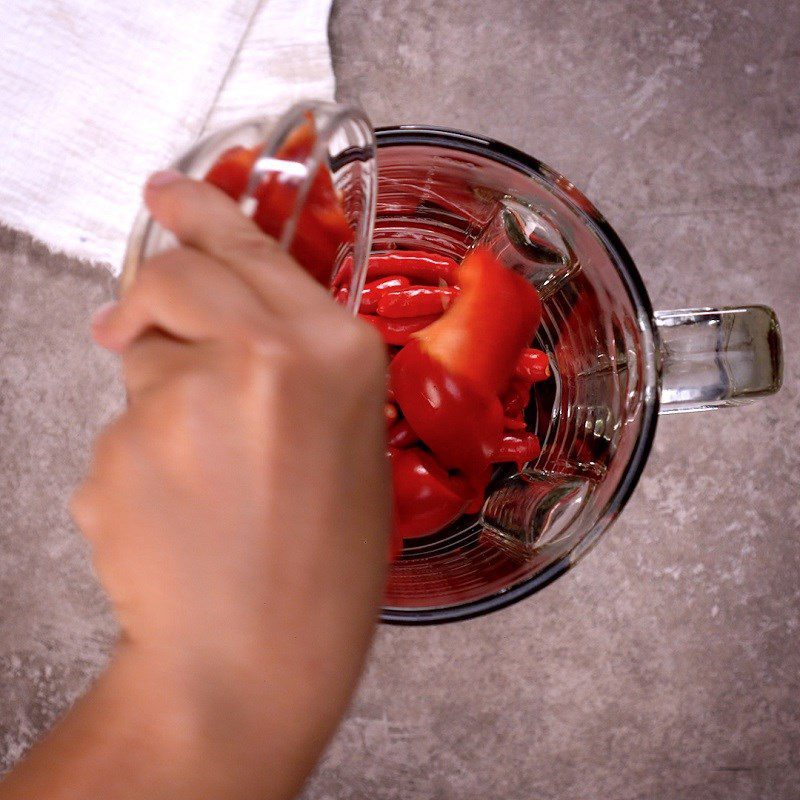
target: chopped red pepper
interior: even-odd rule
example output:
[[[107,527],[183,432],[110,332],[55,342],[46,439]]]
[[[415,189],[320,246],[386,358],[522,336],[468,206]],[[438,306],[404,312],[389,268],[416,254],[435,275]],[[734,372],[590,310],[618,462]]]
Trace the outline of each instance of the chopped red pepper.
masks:
[[[435,532],[459,517],[470,501],[463,482],[443,469],[433,456],[420,448],[401,449],[389,448],[388,452],[391,464],[395,514],[394,527],[395,535],[406,538],[420,537]]]
[[[531,384],[550,376],[548,356],[529,346],[542,315],[537,292],[520,276],[505,267],[487,248],[478,247],[458,265],[452,258],[426,252],[400,250],[371,256],[360,304],[361,318],[379,330],[392,357],[386,408],[388,454],[392,465],[395,519],[391,548],[393,558],[402,550],[402,539],[430,535],[465,514],[479,513],[494,463],[513,462],[518,468],[540,455],[538,438],[527,431],[523,413],[529,402]],[[314,177],[298,220],[291,253],[316,279],[327,284],[342,244],[354,239],[328,168],[321,166]],[[254,218],[263,230],[277,239],[294,210],[298,186],[271,173],[255,191],[257,206]],[[261,148],[238,147],[227,151],[210,170],[206,179],[237,200],[245,193]],[[305,163],[317,140],[311,122],[295,131],[276,156]],[[347,301],[346,281],[352,276],[352,258],[346,259],[336,278],[337,300]]]
[[[503,437],[493,456],[493,460],[500,462],[514,462],[519,469],[527,462],[537,458],[541,451],[538,439],[534,434],[525,432],[521,434],[513,433],[507,433]]]
[[[541,305],[536,290],[520,276],[508,269],[485,247],[471,252],[460,265],[457,276],[462,292],[441,318],[415,335],[390,364],[391,382],[398,405],[413,428],[444,467],[463,471],[468,476],[484,473],[502,437],[504,413],[499,397],[506,388],[520,354],[532,338],[541,318]]]
[[[434,314],[441,315],[457,296],[458,290],[452,287],[419,287],[399,289],[384,292],[380,298],[377,307],[377,313],[382,316],[396,318],[400,318]]]
[[[290,252],[303,267],[322,284],[328,285],[336,259],[343,244],[353,241],[354,233],[344,214],[340,198],[334,186],[330,170],[322,163],[314,176],[298,218]],[[277,172],[268,175],[254,193],[257,205],[253,218],[264,232],[276,239],[280,239],[285,225],[294,212],[300,183],[288,181]],[[251,173],[262,148],[234,147],[223,153],[205,176],[206,180],[219,188],[234,199],[239,200],[247,188]],[[317,139],[313,124],[310,119],[291,133],[275,156],[280,159],[304,163],[312,152]]]
[[[437,319],[436,315],[401,319],[387,318],[369,314],[359,314],[360,318],[376,328],[387,345],[406,345],[410,340],[412,335],[428,326]]]
[[[521,354],[515,367],[515,375],[525,379],[530,383],[541,381],[549,377],[551,373],[549,359],[546,353],[540,350],[533,348],[526,348]]]
[[[317,169],[298,217],[290,252],[305,269],[322,284],[328,285],[339,250],[344,243],[353,242],[354,234],[344,214],[340,198],[335,189],[330,172],[324,164]],[[253,218],[261,229],[276,239],[280,239],[285,224],[293,214],[300,184],[287,181],[280,174],[273,174],[266,179],[256,192],[258,204]],[[278,151],[276,158],[304,162],[309,157],[316,143],[316,133],[310,121],[296,129]]]
[[[450,372],[470,379],[476,384],[496,394],[505,389],[521,352],[531,340],[541,318],[541,304],[536,290],[521,276],[506,267],[486,247],[479,247],[465,258],[458,271],[458,280],[462,288],[461,294],[438,323],[427,329],[418,339],[425,351],[447,365]]]
[[[203,179],[220,189],[237,202],[246,191],[251,171],[260,152],[261,147],[248,148],[241,146],[236,146],[224,151]]]
[[[503,411],[497,397],[469,380],[453,374],[442,363],[419,348],[416,338],[396,355],[390,365],[391,382],[400,408],[422,440],[431,450],[443,466],[461,471],[470,476],[483,473],[501,437],[503,428]]]

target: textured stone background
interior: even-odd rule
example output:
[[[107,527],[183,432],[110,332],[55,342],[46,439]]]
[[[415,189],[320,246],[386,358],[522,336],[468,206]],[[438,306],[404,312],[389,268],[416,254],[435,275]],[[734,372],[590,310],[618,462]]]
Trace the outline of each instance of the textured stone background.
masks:
[[[535,155],[568,175],[593,198],[628,244],[658,307],[763,302],[779,311],[788,357],[781,395],[746,409],[664,419],[641,486],[616,526],[581,565],[538,596],[493,616],[442,628],[381,630],[370,666],[353,709],[305,794],[306,800],[510,800],[596,798],[796,798],[800,793],[800,412],[796,354],[800,348],[800,96],[800,6],[793,2],[540,2],[505,0],[343,0],[335,6],[331,27],[340,98],[360,99],[376,123],[413,122],[443,124],[492,135]],[[111,291],[110,281],[94,269],[56,258],[9,232],[0,235],[0,763],[9,766],[102,667],[114,627],[88,565],[85,549],[68,523],[63,504],[85,461],[89,437],[121,402],[113,362],[91,347],[85,334],[87,316]]]

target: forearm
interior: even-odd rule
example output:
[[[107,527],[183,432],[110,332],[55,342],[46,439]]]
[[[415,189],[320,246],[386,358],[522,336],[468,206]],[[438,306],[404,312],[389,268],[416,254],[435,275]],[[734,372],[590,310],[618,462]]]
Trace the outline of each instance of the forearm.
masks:
[[[197,673],[180,675],[179,664],[166,664],[129,646],[120,647],[109,669],[43,741],[38,744],[0,785],[0,800],[74,800],[90,798],[109,800],[182,800],[192,798],[213,798],[217,800],[283,800],[295,795],[318,754],[316,745],[307,752],[286,752],[288,744],[278,733],[279,722],[260,704],[269,702],[269,697],[252,697],[249,703],[230,703],[230,686],[221,691]]]

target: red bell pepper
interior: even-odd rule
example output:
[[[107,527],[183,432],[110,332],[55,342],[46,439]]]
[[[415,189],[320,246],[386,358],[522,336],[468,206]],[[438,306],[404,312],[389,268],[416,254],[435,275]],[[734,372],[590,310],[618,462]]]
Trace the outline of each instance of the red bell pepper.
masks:
[[[432,287],[418,286],[413,288],[396,289],[383,292],[377,305],[377,313],[382,316],[394,318],[400,318],[434,314],[441,315],[452,302],[459,292],[455,287]]]
[[[354,241],[354,233],[345,216],[340,197],[334,186],[330,171],[323,163],[316,171],[299,214],[290,250],[291,255],[320,283],[328,285],[341,245]],[[276,239],[281,238],[285,224],[294,213],[300,182],[288,181],[277,172],[268,175],[254,193],[257,205],[253,218],[264,232]],[[248,185],[251,171],[259,156],[261,148],[234,147],[223,153],[204,178],[236,200],[240,200]],[[292,132],[276,154],[276,158],[304,163],[311,153],[316,142],[316,134],[311,119]]]
[[[431,454],[419,448],[401,449],[389,448],[388,452],[391,466],[394,498],[394,535],[403,538],[421,537],[436,531],[458,518],[470,502],[471,498],[462,481],[442,468]]]
[[[328,285],[338,253],[343,244],[354,241],[354,233],[344,214],[340,198],[335,189],[330,171],[322,163],[314,176],[298,218],[290,252],[309,273],[322,284]],[[276,239],[280,239],[285,224],[294,212],[300,183],[286,181],[278,173],[268,177],[255,193],[258,204],[253,218],[261,229]],[[316,143],[316,134],[311,121],[295,129],[276,154],[277,158],[305,163]]]
[[[224,151],[205,176],[204,180],[220,189],[233,199],[238,201],[245,192],[249,181],[251,171],[260,152],[261,147],[248,148],[241,146],[237,146]]]
[[[505,267],[487,248],[478,247],[463,260],[456,277],[462,292],[440,319],[416,333],[390,364],[391,383],[397,403],[412,427],[445,468],[461,470],[468,478],[484,474],[502,437],[504,416],[500,396],[506,389],[520,354],[532,339],[541,317],[541,305],[536,290],[519,275]]]
[[[377,329],[387,345],[401,346],[407,344],[411,339],[413,335],[436,321],[438,317],[434,315],[401,319],[394,319],[368,314],[359,314],[360,318]]]

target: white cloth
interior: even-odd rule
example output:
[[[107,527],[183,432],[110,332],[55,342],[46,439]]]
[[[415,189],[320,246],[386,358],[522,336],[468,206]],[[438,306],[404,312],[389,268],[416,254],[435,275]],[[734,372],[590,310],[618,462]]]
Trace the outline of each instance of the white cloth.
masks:
[[[150,172],[163,167],[202,133],[249,116],[279,113],[300,98],[332,99],[334,88],[326,28],[332,0],[71,0],[1,0],[0,15],[0,223],[28,232],[55,251],[107,264],[117,273],[128,233],[139,205],[141,185]]]

